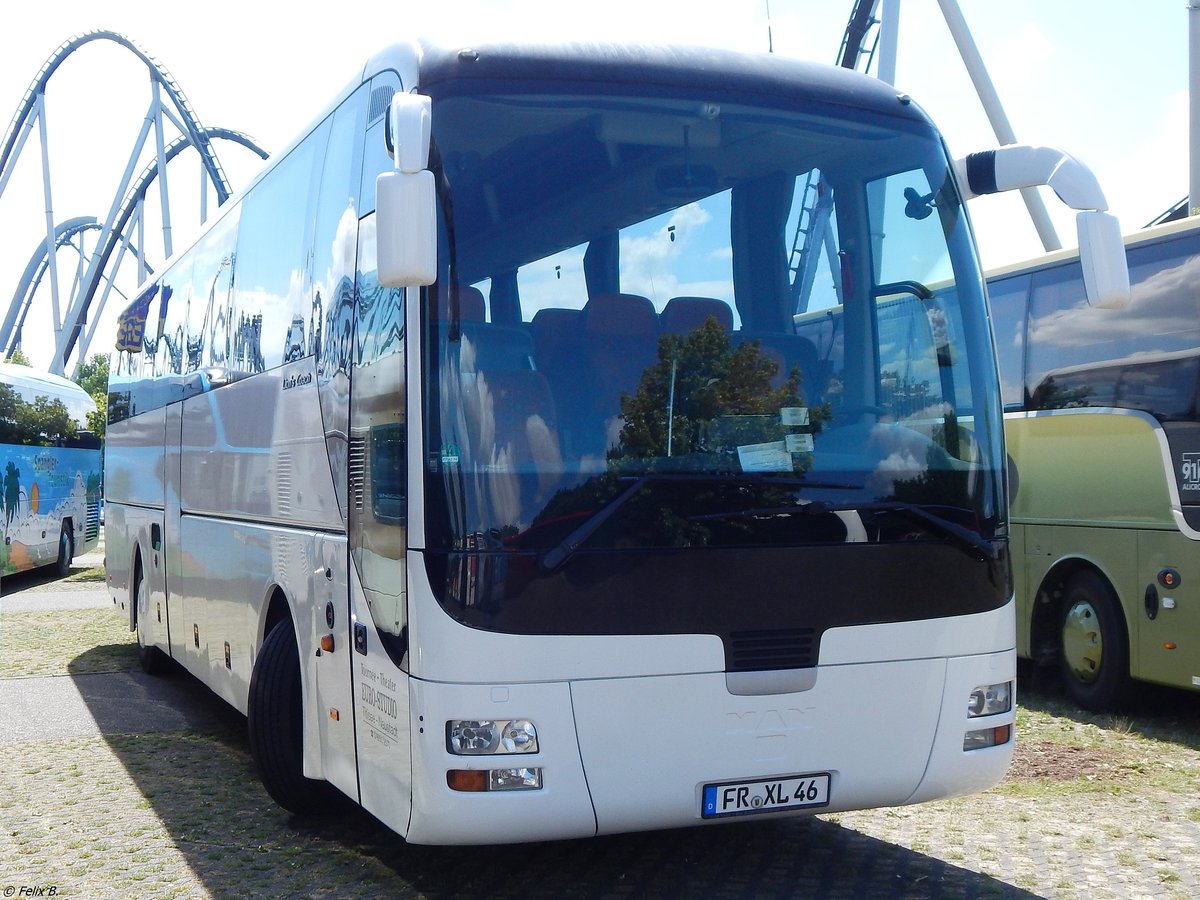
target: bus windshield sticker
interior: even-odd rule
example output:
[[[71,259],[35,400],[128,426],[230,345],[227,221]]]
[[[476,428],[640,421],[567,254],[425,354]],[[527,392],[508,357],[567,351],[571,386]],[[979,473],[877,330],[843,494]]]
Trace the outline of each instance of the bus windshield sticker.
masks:
[[[781,424],[785,426],[807,426],[809,423],[809,411],[807,407],[783,407],[780,412]]]
[[[790,472],[793,468],[792,458],[786,443],[782,441],[738,446],[737,450],[740,463],[744,472]]]
[[[813,435],[809,433],[791,434],[786,435],[785,440],[786,446],[789,453],[811,453],[814,449],[814,444]]]

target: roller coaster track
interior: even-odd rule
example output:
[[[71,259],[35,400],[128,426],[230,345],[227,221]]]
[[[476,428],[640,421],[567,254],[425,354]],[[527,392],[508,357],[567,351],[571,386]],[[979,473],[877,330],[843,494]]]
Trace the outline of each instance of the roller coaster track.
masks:
[[[141,278],[148,270],[142,246],[131,239],[129,230],[142,227],[142,206],[153,185],[158,184],[162,223],[164,259],[173,253],[166,165],[186,148],[195,148],[219,206],[233,193],[214,148],[214,140],[233,141],[265,159],[267,154],[244,134],[227,129],[203,127],[181,89],[163,66],[131,40],[116,32],[100,30],[81,34],[67,40],[52,53],[28,88],[13,117],[0,148],[0,194],[2,198],[27,139],[38,125],[42,154],[42,176],[46,213],[45,234],[24,273],[0,327],[0,356],[7,355],[19,342],[22,325],[45,274],[49,272],[55,335],[55,354],[49,369],[61,375],[75,353],[77,362],[83,360],[105,301],[113,287],[113,275],[127,250],[134,250]],[[137,57],[151,76],[151,101],[106,219],[75,218],[57,227],[54,221],[45,118],[46,87],[64,62],[81,47],[97,41],[113,42]],[[66,246],[75,247],[81,255],[81,274],[76,276],[65,315],[61,317],[57,251]],[[135,180],[134,176],[152,129],[155,137],[154,157]],[[84,259],[82,238],[77,245],[73,239],[92,229],[100,231],[93,251]],[[201,186],[202,218],[206,213],[207,186]],[[180,133],[168,140],[166,121]],[[84,323],[91,319],[93,329],[84,334]]]

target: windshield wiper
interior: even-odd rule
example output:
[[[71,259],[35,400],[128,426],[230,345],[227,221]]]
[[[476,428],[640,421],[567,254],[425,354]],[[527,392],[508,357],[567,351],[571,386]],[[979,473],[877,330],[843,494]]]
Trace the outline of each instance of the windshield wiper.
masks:
[[[558,544],[544,552],[538,560],[539,567],[544,571],[549,572],[558,568],[602,525],[606,522],[649,481],[662,476],[647,474],[636,478],[624,491],[567,534]]]
[[[949,539],[960,547],[969,551],[979,559],[995,561],[1000,558],[1000,551],[994,543],[983,538],[976,532],[932,512],[918,504],[898,501],[881,501],[878,502],[843,508],[861,512],[871,512],[894,513],[913,519],[928,527],[931,531]]]

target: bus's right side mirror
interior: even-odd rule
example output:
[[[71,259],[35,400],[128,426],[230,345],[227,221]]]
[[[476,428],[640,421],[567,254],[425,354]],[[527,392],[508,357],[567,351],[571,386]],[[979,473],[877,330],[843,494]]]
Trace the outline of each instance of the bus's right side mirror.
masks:
[[[436,278],[436,194],[434,176],[427,168],[430,138],[431,107],[429,98],[421,95],[397,92],[392,99],[389,120],[394,169],[379,175],[376,180],[377,271],[380,285],[391,288],[432,284]]]
[[[1124,244],[1118,219],[1108,213],[1099,211],[1084,211],[1077,214],[1079,256],[1089,306],[1106,309],[1124,309],[1130,303],[1130,283]]]

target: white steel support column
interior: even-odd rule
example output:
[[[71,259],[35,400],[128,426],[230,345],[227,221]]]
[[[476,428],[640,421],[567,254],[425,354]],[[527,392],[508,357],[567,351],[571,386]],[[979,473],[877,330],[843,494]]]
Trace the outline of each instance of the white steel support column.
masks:
[[[51,283],[52,327],[56,345],[59,341],[62,329],[58,275],[56,256],[56,241],[52,195],[44,93],[39,93],[35,102],[34,115],[38,122],[41,153],[42,173],[46,223],[46,251]]]
[[[159,106],[156,93],[149,107],[127,163],[124,173],[115,192],[113,201],[97,242],[97,248],[101,247],[113,229],[124,197],[135,174],[138,159],[158,115]],[[56,352],[49,369],[53,374],[65,374],[66,340],[74,326],[81,321],[89,298],[83,293],[73,300],[61,333],[56,341]],[[88,268],[85,284],[93,284],[97,280],[100,260],[94,256]]]
[[[164,109],[161,103],[158,81],[152,78],[152,89],[156,144],[156,156],[159,175],[158,179],[160,198],[164,253],[165,258],[170,258],[173,254],[172,230],[166,164],[164,126]]]
[[[879,36],[879,62],[876,76],[881,80],[891,85],[895,85],[898,50],[898,38],[900,7],[901,0],[882,0],[881,22]]]
[[[1188,0],[1189,42],[1189,185],[1188,214],[1194,215],[1200,212],[1200,153],[1200,0]]]
[[[966,24],[956,0],[938,0],[945,20],[999,143],[1003,145],[1016,144],[1017,140],[1001,104],[997,93],[984,65],[982,58]],[[1057,250],[1062,246],[1042,199],[1035,188],[1024,188],[1020,192],[1045,250]]]

